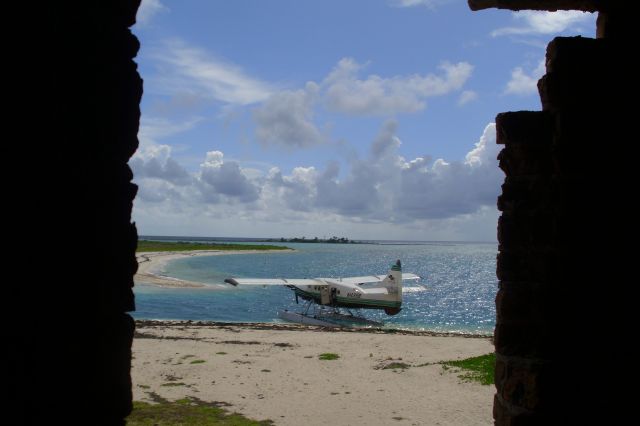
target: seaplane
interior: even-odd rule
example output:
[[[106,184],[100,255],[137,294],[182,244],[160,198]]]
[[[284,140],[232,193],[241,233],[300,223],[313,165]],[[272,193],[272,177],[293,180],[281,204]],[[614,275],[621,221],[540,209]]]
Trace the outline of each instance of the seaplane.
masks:
[[[388,315],[397,315],[401,310],[403,293],[425,291],[425,287],[420,285],[408,286],[403,286],[403,281],[412,281],[421,280],[420,276],[410,273],[403,273],[400,260],[391,266],[386,275],[375,275],[339,278],[286,279],[282,278],[239,278],[233,277],[225,279],[225,283],[235,286],[249,285],[270,286],[285,286],[293,290],[297,304],[299,297],[307,302],[301,312],[279,311],[278,316],[285,321],[330,327],[369,326],[383,326],[381,322],[367,319],[358,313],[354,315],[352,310],[367,309],[381,309]],[[346,310],[346,314],[341,309]]]

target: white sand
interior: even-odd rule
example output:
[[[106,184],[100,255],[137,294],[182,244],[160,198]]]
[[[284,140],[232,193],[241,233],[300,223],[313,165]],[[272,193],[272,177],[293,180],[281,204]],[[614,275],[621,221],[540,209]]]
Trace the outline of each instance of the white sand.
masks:
[[[164,275],[164,267],[168,261],[189,256],[212,256],[242,254],[269,253],[275,253],[290,252],[294,250],[237,250],[233,251],[225,250],[196,250],[192,251],[176,251],[150,252],[136,253],[136,257],[138,262],[138,270],[134,277],[135,284],[149,284],[164,287],[204,287],[206,284],[178,279]]]
[[[132,368],[134,400],[151,401],[151,392],[172,401],[189,395],[208,402],[216,401],[232,404],[228,409],[258,420],[270,419],[279,425],[492,425],[492,405],[495,387],[460,381],[455,373],[443,370],[442,365],[416,366],[424,363],[466,358],[493,352],[493,346],[488,338],[442,337],[406,334],[388,334],[341,331],[332,331],[293,325],[266,325],[200,326],[184,324],[169,326],[151,326],[139,323],[133,346],[133,364]],[[392,361],[403,362],[414,366],[405,370],[376,369]],[[325,352],[338,353],[341,359],[330,361],[319,360],[318,355]],[[175,386],[162,386],[168,383],[179,384]],[[196,359],[204,362],[191,364]]]

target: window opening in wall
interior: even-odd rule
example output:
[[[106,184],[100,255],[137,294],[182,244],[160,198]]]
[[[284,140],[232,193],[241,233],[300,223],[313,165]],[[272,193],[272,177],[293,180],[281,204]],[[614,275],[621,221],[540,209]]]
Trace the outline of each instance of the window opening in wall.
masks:
[[[554,34],[578,34],[595,27],[593,15],[570,12],[499,12],[473,16],[464,3],[443,1],[307,2],[191,2],[143,1],[134,31],[143,44],[137,59],[145,85],[138,150],[130,162],[139,190],[134,206],[134,220],[151,254],[138,253],[141,269],[136,281],[137,318],[257,322],[277,322],[277,311],[298,309],[286,282],[280,287],[229,288],[226,277],[296,278],[384,276],[398,258],[404,271],[422,276],[418,285],[427,291],[404,291],[400,313],[393,315],[372,308],[367,317],[390,328],[490,336],[495,326],[497,197],[505,176],[498,166],[494,116],[504,110],[540,108],[536,82],[544,72],[545,45]],[[223,256],[156,253],[168,249],[205,249],[246,253]],[[487,410],[480,410],[490,419],[493,390],[488,390]],[[266,246],[287,247],[295,251],[265,252]],[[210,247],[206,244],[239,244],[235,247]],[[258,245],[247,255],[246,245]],[[338,290],[339,300],[350,296]],[[482,348],[492,351],[489,340]]]

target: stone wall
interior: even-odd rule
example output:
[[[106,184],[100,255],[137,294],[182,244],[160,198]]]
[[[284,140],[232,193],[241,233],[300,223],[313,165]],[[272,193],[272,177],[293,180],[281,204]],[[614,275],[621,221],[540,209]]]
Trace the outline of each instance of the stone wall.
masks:
[[[6,90],[17,96],[6,101],[11,119],[5,121],[12,151],[4,156],[6,167],[18,162],[23,168],[5,181],[5,243],[11,248],[7,267],[19,276],[5,282],[3,316],[6,343],[6,416],[20,418],[15,424],[122,424],[131,407],[130,358],[134,323],[126,313],[135,308],[132,290],[137,236],[130,218],[136,189],[126,162],[136,149],[142,83],[133,60],[140,46],[130,31],[140,0],[72,0],[48,3],[38,45],[18,31],[6,43],[23,55],[9,57],[13,79],[6,79]],[[510,0],[490,1],[470,0],[477,7],[598,9],[598,39],[556,38],[547,50],[547,73],[539,83],[543,111],[506,113],[497,116],[498,142],[504,145],[499,164],[507,176],[497,205],[502,212],[498,229],[499,244],[496,343],[497,358],[494,415],[497,424],[591,424],[597,416],[625,416],[633,409],[614,382],[625,378],[624,354],[630,353],[635,308],[632,295],[624,290],[635,282],[633,250],[620,246],[617,238],[628,236],[635,244],[635,159],[631,126],[637,121],[623,100],[635,100],[631,49],[624,47],[633,26],[621,2],[569,0]]]
[[[546,73],[538,83],[543,109],[538,112],[525,111],[502,113],[497,116],[497,142],[505,146],[499,155],[499,163],[506,176],[498,202],[501,215],[498,226],[499,249],[497,270],[499,289],[496,299],[497,315],[495,342],[497,356],[494,413],[495,423],[501,425],[555,424],[590,424],[600,418],[608,419],[603,424],[619,424],[612,420],[623,413],[611,407],[621,404],[624,397],[615,391],[616,369],[623,358],[625,342],[632,325],[630,302],[620,291],[630,279],[634,261],[620,246],[618,238],[633,235],[634,221],[624,204],[633,190],[633,154],[626,148],[633,122],[625,111],[622,95],[630,90],[632,68],[622,40],[615,37],[593,39],[578,37],[566,38],[558,37],[547,46]]]
[[[6,102],[19,120],[8,120],[5,125],[12,129],[11,145],[19,153],[4,157],[5,162],[20,165],[19,170],[10,181],[11,219],[7,220],[5,239],[12,253],[7,266],[18,276],[5,284],[10,291],[3,298],[3,327],[8,345],[8,380],[4,383],[9,395],[5,417],[10,413],[19,421],[9,424],[122,424],[131,407],[130,361],[134,324],[127,312],[134,309],[133,275],[137,267],[135,256],[137,233],[131,218],[132,203],[137,189],[127,162],[136,149],[142,85],[134,60],[139,44],[131,30],[140,0],[75,0],[49,3],[44,9],[45,19],[39,19],[41,9],[34,7],[21,33],[14,32],[6,44],[19,47],[29,61],[13,61],[12,69],[18,69],[23,75],[5,81],[7,90],[19,89],[15,102]]]

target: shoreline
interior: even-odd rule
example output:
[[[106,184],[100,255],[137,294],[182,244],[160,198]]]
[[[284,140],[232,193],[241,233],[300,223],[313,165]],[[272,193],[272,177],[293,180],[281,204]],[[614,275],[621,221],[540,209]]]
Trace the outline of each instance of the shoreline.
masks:
[[[469,333],[452,331],[448,332],[427,330],[416,330],[400,328],[327,327],[285,322],[231,322],[196,320],[172,320],[150,319],[135,319],[136,329],[141,328],[182,328],[186,327],[234,330],[242,329],[249,330],[267,330],[290,331],[323,332],[333,332],[362,333],[388,335],[403,335],[418,336],[441,337],[451,337],[487,339],[493,339],[493,333]]]
[[[132,350],[132,385],[134,400],[152,402],[156,396],[173,401],[188,397],[220,404],[255,420],[271,419],[278,426],[299,425],[415,424],[470,425],[493,425],[492,410],[495,387],[462,381],[455,372],[445,370],[439,362],[483,355],[494,351],[491,339],[478,336],[445,336],[403,331],[392,333],[369,330],[325,329],[319,327],[284,324],[271,325],[248,323],[238,324],[201,322],[137,320]],[[324,361],[319,357],[324,353],[336,353],[339,359]]]
[[[207,287],[216,288],[210,284],[193,281],[184,280],[160,274],[162,269],[169,261],[185,257],[213,256],[228,255],[266,253],[288,253],[296,251],[294,250],[189,250],[187,251],[172,251],[146,252],[136,253],[136,259],[138,263],[138,269],[134,277],[134,283],[139,284],[144,284],[167,288],[202,288]]]

